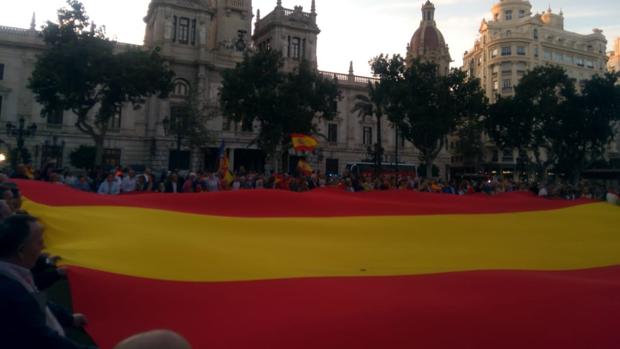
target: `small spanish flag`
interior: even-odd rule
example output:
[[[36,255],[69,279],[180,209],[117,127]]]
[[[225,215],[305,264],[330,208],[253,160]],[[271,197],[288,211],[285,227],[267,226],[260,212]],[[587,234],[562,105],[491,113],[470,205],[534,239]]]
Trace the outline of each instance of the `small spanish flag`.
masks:
[[[293,148],[297,151],[304,151],[311,152],[315,150],[318,145],[318,141],[313,137],[308,135],[300,134],[291,134]]]
[[[303,175],[308,176],[312,174],[313,170],[313,169],[309,163],[304,159],[300,159],[298,162],[297,167],[298,172]]]

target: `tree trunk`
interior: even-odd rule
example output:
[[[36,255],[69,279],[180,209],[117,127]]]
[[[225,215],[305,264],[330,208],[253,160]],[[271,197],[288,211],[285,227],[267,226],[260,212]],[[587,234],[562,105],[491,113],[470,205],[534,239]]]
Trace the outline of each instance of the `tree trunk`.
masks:
[[[431,160],[427,160],[426,163],[426,178],[432,178],[433,176],[433,161]]]
[[[95,136],[93,138],[95,142],[95,166],[99,166],[103,165],[103,161],[104,143],[104,138],[101,136]]]

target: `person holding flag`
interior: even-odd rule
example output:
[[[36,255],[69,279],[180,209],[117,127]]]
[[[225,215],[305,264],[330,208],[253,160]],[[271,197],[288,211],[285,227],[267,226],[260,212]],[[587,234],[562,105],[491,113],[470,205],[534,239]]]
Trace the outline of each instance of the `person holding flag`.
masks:
[[[234,178],[229,168],[229,163],[228,154],[225,147],[225,142],[226,141],[222,140],[219,150],[219,156],[220,160],[219,165],[219,173],[222,180],[223,187],[228,188],[232,182]]]

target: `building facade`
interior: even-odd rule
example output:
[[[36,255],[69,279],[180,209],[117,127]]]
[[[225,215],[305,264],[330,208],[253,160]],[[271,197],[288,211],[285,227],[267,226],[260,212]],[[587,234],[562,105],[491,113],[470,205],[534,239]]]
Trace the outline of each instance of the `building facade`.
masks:
[[[615,39],[614,44],[614,50],[609,53],[607,66],[609,71],[613,71],[620,72],[620,37],[619,37]]]
[[[499,96],[513,96],[514,88],[525,73],[537,66],[550,64],[562,66],[569,76],[578,82],[589,79],[594,75],[605,73],[607,65],[606,39],[601,30],[593,29],[591,34],[579,34],[564,30],[564,12],[554,13],[550,8],[542,13],[532,14],[532,4],[526,0],[501,0],[491,8],[492,19],[482,19],[479,30],[479,37],[475,40],[474,47],[463,55],[463,69],[470,77],[479,78],[482,86],[491,102]],[[489,139],[485,137],[485,152],[483,161],[486,168],[509,176],[516,172],[521,162],[519,158],[524,155],[512,150],[497,149]]]
[[[266,45],[280,51],[285,56],[285,69],[293,69],[303,58],[318,66],[316,55],[319,32],[315,2],[312,1],[310,12],[305,12],[301,6],[286,10],[278,0],[274,9],[262,18],[257,12],[255,28],[252,34],[252,0],[151,0],[145,17],[146,27],[143,49],[158,48],[175,72],[174,91],[166,101],[151,97],[138,111],[127,105],[113,121],[113,131],[109,133],[105,142],[104,160],[107,165],[144,166],[158,170],[168,168],[174,159],[180,159],[179,167],[190,169],[216,170],[218,161],[218,147],[223,139],[230,151],[231,162],[237,170],[242,166],[249,170],[261,171],[276,168],[278,164],[267,161],[258,149],[250,145],[256,135],[257,129],[231,123],[219,113],[218,96],[223,71],[232,68],[242,60],[244,51],[252,47]],[[69,154],[80,145],[92,145],[92,140],[74,127],[76,117],[69,112],[62,113],[55,117],[44,119],[40,116],[41,108],[26,85],[36,63],[36,56],[45,48],[32,21],[30,30],[0,26],[0,125],[7,123],[18,124],[21,118],[26,126],[33,123],[38,126],[36,135],[26,139],[26,147],[32,156],[33,165],[39,166],[54,158],[62,166],[69,166]],[[351,66],[348,73],[321,72],[324,76],[336,79],[340,86],[343,98],[338,104],[339,115],[334,121],[320,123],[320,131],[326,138],[310,160],[315,169],[329,173],[342,173],[347,164],[362,161],[369,157],[368,149],[376,140],[376,121],[370,117],[362,118],[352,112],[356,95],[366,93],[368,83],[372,78],[355,75]],[[174,135],[166,135],[163,121],[173,116],[191,89],[197,91],[203,104],[214,113],[207,126],[212,133],[213,144],[202,149],[190,149],[183,146],[177,155]],[[387,120],[382,127],[386,162],[393,162],[397,138]],[[401,141],[398,145],[398,162],[413,164],[418,162],[418,152],[410,143]],[[16,144],[16,139],[2,131],[0,137],[5,143],[0,151],[5,152]],[[443,172],[448,160],[445,156],[438,164]],[[123,50],[134,45],[118,43],[117,50]]]
[[[469,75],[480,79],[488,97],[492,100],[498,95],[508,96],[514,94],[514,87],[526,71],[540,65],[551,64],[558,65],[564,68],[569,76],[579,81],[590,79],[593,75],[604,73],[607,61],[606,48],[607,41],[601,30],[594,28],[592,33],[584,35],[564,30],[564,13],[554,13],[550,8],[543,13],[531,14],[532,5],[526,0],[502,0],[492,7],[493,20],[482,20],[479,31],[479,36],[472,49],[463,55],[463,68]]]

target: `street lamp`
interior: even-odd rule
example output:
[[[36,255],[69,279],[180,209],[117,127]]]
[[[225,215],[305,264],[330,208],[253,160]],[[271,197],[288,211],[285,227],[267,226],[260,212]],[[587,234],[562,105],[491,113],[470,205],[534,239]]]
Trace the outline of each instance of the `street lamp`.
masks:
[[[33,136],[36,134],[37,128],[36,124],[34,123],[27,127],[25,125],[25,120],[21,116],[18,122],[18,126],[13,125],[10,121],[6,123],[6,129],[7,135],[15,137],[17,140],[17,156],[21,158],[24,145],[25,138]]]
[[[175,162],[173,167],[178,168],[180,165],[180,156],[181,144],[183,139],[182,130],[180,130],[178,117],[172,120],[166,116],[162,122],[164,130],[165,136],[169,136],[172,131],[176,134],[176,149]]]

